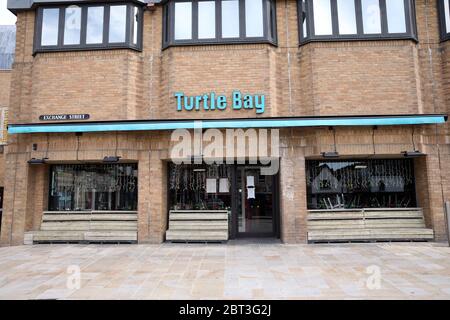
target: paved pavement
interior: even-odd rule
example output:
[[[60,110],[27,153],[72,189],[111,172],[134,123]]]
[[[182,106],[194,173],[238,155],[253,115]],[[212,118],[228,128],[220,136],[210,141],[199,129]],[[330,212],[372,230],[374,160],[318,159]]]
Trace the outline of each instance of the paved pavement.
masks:
[[[450,299],[450,248],[441,243],[397,243],[306,245],[287,245],[270,242],[264,243],[233,241],[226,244],[182,244],[140,245],[40,245],[0,248],[0,299],[281,299],[439,299]]]

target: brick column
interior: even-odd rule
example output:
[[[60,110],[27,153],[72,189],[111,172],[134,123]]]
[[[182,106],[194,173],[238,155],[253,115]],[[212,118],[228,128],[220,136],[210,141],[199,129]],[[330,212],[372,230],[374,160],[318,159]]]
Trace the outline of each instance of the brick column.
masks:
[[[139,156],[138,171],[138,243],[146,243],[150,242],[149,232],[150,216],[150,202],[151,204],[150,193],[151,186],[150,181],[150,152],[146,151],[142,151]]]
[[[138,170],[139,174],[138,215],[138,239],[139,243],[160,243],[164,241],[164,236],[166,228],[167,212],[166,165],[161,159],[160,151],[152,151],[148,152],[143,152],[140,157]]]
[[[304,156],[301,156],[298,149],[292,149],[288,147],[280,148],[281,155],[280,172],[280,202],[281,240],[286,243],[306,243],[307,239],[307,219],[306,198],[305,163]]]
[[[1,233],[0,238],[0,245],[4,246],[11,245],[22,245],[23,243],[24,233],[26,225],[26,215],[29,198],[29,193],[28,195],[30,181],[29,180],[29,165],[27,162],[29,159],[29,153],[8,153],[4,156],[6,160],[5,171],[4,208],[3,212]]]

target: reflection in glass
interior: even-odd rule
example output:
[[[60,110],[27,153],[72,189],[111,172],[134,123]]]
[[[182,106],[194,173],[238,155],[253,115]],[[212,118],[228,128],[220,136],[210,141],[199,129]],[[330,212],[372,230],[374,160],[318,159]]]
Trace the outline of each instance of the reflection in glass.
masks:
[[[446,28],[446,32],[449,33],[450,33],[450,0],[443,0],[444,2],[445,20]]]
[[[239,37],[239,0],[221,0],[222,12],[222,38],[235,38]]]
[[[137,45],[138,41],[138,28],[139,16],[139,12],[137,7],[134,7],[133,10],[133,44]]]
[[[332,35],[332,21],[331,8],[331,4],[330,0],[316,0],[313,2],[314,20],[315,35]]]
[[[192,39],[192,2],[176,2],[175,5],[175,40]]]
[[[198,38],[201,39],[216,38],[215,23],[215,1],[198,1]]]
[[[263,18],[263,4],[262,0],[245,0],[245,15],[246,37],[264,37]]]
[[[78,165],[69,164],[65,165],[55,165],[51,167],[50,178],[50,186],[49,211],[84,210],[137,210],[137,190],[138,177],[136,164],[113,164],[105,165],[101,164],[83,165]]]
[[[103,43],[103,31],[104,11],[104,7],[88,7],[87,16],[87,20],[86,43],[89,44],[94,44]]]
[[[307,184],[308,208],[313,209],[366,208],[381,208],[390,207],[395,208],[416,206],[414,167],[412,159],[398,159],[380,160],[367,160],[307,161]]]
[[[109,43],[121,43],[125,42],[126,36],[126,13],[127,9],[125,5],[118,6],[110,6],[110,14],[109,37]]]
[[[65,13],[64,36],[64,44],[69,45],[80,44],[81,24],[81,7],[72,6],[65,9]]]
[[[302,0],[302,28],[303,36],[305,39],[308,35],[307,30],[307,21],[306,4],[306,0]]]
[[[361,0],[362,9],[363,23],[363,29],[365,34],[376,34],[381,33],[381,28],[380,9],[379,0]]]
[[[355,7],[355,2],[352,0],[337,0],[338,19],[339,23],[339,34],[345,35],[348,34],[357,34],[356,16]]]
[[[386,10],[387,14],[388,32],[391,33],[406,33],[406,24],[405,15],[404,0],[386,0]]]
[[[171,162],[168,166],[169,174],[169,206],[170,210],[231,210],[231,186],[232,166],[222,165],[208,165],[204,164],[192,165],[177,165]]]
[[[59,14],[59,9],[43,9],[42,27],[41,40],[41,45],[43,46],[58,45],[58,36]]]

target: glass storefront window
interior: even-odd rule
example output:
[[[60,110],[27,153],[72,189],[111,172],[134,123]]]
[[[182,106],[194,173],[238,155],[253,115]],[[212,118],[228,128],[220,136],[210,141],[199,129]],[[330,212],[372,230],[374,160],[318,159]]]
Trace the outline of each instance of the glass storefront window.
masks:
[[[118,6],[110,6],[110,14],[109,37],[109,43],[121,43],[125,42],[126,38],[127,7],[123,5]]]
[[[216,24],[215,17],[215,1],[198,1],[198,38],[201,39],[216,38],[215,25]]]
[[[59,32],[58,28],[59,24],[59,9],[43,9],[42,14],[42,22],[41,45],[44,46],[53,46],[58,44],[58,38]]]
[[[103,42],[103,31],[104,11],[104,7],[89,7],[87,11],[87,23],[86,40],[86,44],[97,44]]]
[[[143,12],[142,8],[131,3],[124,2],[122,5],[105,3],[104,4],[98,3],[91,4],[87,3],[66,6],[62,5],[55,7],[41,7],[37,8],[37,19],[36,32],[37,36],[34,45],[34,52],[81,50],[94,50],[117,48],[129,48],[139,50],[142,48],[142,36]]]
[[[69,7],[65,9],[65,15],[64,38],[64,45],[73,45],[80,44],[81,22],[81,7]]]
[[[264,42],[276,44],[276,23],[275,0],[170,0],[165,2],[163,16],[163,48],[174,45],[199,44],[203,45],[207,44],[228,43],[254,43]]]
[[[340,209],[363,208],[391,208],[416,207],[414,167],[412,159],[390,159],[388,160],[348,160],[326,161],[319,160],[307,161],[307,185],[308,209]]]
[[[98,164],[80,165],[67,164],[63,165],[52,165],[50,173],[49,202],[49,211],[63,211],[102,210],[106,211],[117,210],[126,210],[133,211],[137,210],[137,184],[138,180],[137,171],[137,164]]]
[[[331,5],[330,0],[315,0],[313,3],[314,21],[315,21],[314,25],[315,35],[332,35],[333,32],[332,27],[332,22]]]
[[[232,167],[225,165],[208,165],[204,164],[200,165],[177,165],[170,162],[168,175],[169,183],[169,210],[231,210],[231,183]]]
[[[450,0],[440,0],[439,2],[438,0],[439,10],[439,14],[441,26],[441,39],[444,40],[449,40],[450,38]]]
[[[305,43],[309,41],[338,40],[346,41],[352,39],[416,39],[415,16],[415,8],[413,0],[298,0],[299,23],[304,31],[299,33],[300,37],[300,43]]]

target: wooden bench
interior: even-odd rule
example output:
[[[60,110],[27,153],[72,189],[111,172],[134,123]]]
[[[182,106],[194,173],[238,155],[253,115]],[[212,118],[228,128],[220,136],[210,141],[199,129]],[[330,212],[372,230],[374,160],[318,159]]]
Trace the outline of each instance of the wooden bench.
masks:
[[[174,242],[197,242],[220,241],[227,241],[229,233],[228,228],[228,210],[171,210],[169,213],[169,227],[166,233],[166,240]]]
[[[77,211],[57,212],[47,211],[43,213],[40,231],[35,231],[27,232],[24,240],[25,244],[40,243],[69,242],[107,242],[118,243],[122,242],[133,243],[137,242],[137,211]]]
[[[380,209],[369,209],[348,209],[326,210],[310,210],[308,213],[308,242],[341,242],[364,241],[424,241],[433,240],[434,236],[433,230],[426,228],[422,209],[418,208]]]

